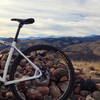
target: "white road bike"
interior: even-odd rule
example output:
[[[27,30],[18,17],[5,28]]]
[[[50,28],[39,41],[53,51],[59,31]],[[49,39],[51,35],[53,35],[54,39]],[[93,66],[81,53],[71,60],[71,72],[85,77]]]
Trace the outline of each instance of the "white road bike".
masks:
[[[34,18],[22,19],[13,18],[12,21],[16,21],[19,22],[19,25],[14,39],[12,43],[9,43],[5,41],[0,40],[0,44],[6,45],[11,47],[9,52],[8,55],[7,60],[5,65],[4,70],[2,77],[0,75],[0,83],[1,81],[2,85],[9,86],[14,94],[17,100],[58,100],[66,100],[67,98],[71,93],[73,87],[74,79],[74,71],[73,66],[67,55],[62,51],[57,48],[53,47],[49,45],[39,45],[33,46],[29,48],[23,52],[20,51],[16,46],[18,40],[18,36],[21,28],[26,24],[30,24],[34,23]],[[49,92],[44,93],[44,94],[40,91],[38,92],[41,92],[41,96],[31,96],[33,95],[32,92],[29,92],[30,89],[30,91],[35,90],[39,90],[40,85],[41,86],[45,86],[48,91]],[[14,52],[14,50],[18,52],[19,54],[19,55],[14,61],[11,67],[10,73],[9,73],[8,72],[9,66],[11,62],[12,57]],[[7,75],[9,74],[9,79],[8,81],[7,79]]]

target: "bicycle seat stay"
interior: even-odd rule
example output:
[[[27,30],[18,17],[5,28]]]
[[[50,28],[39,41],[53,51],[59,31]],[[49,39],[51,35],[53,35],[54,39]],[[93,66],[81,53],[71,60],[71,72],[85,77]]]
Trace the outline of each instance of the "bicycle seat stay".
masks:
[[[21,24],[31,24],[35,22],[36,21],[32,18],[24,19],[12,18],[11,21],[16,21],[20,23]]]

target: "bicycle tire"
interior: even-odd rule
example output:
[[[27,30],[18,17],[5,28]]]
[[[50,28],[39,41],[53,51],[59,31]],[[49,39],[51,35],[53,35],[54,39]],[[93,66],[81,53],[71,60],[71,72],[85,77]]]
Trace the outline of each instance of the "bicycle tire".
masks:
[[[69,78],[68,79],[70,80],[68,80],[68,84],[66,84],[66,89],[61,97],[57,98],[57,100],[66,100],[71,93],[73,88],[74,80],[74,69],[72,64],[67,55],[62,51],[57,48],[53,47],[49,45],[38,45],[31,47],[24,51],[23,53],[26,55],[30,54],[30,52],[34,52],[44,50],[49,51],[51,53],[50,51],[53,51],[55,54],[56,52],[58,57],[58,53],[62,58],[64,58],[66,64],[67,64],[66,66],[67,70],[64,70],[67,71],[65,72],[63,71],[60,73],[64,73],[63,74],[59,74],[58,72],[58,75],[54,75],[56,76],[54,77],[58,79],[58,81],[55,82],[58,82],[61,77],[64,75],[65,75]],[[17,84],[11,84],[10,86],[12,91],[14,94],[17,100],[45,100],[43,99],[31,99],[33,98],[29,99],[24,93],[24,97],[23,97],[21,92],[20,91],[22,90],[19,91]],[[21,55],[19,55],[14,62],[12,66],[10,76],[10,80],[14,80],[15,78],[15,74],[17,69],[20,64],[20,63],[23,58]],[[52,79],[49,80],[52,81]],[[68,73],[66,74],[66,72],[67,72]],[[49,84],[48,87],[50,84],[49,82]],[[52,100],[51,98],[50,100]],[[68,76],[67,75],[70,75]]]

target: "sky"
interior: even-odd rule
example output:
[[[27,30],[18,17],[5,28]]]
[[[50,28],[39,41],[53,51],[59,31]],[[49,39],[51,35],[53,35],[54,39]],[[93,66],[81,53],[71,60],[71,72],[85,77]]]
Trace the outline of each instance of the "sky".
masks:
[[[19,38],[20,37],[34,37],[61,36],[83,36],[96,35],[100,35],[100,0],[0,0],[0,37],[14,37],[18,24],[17,22],[13,22],[9,20],[12,18],[34,18],[36,23],[28,25],[24,25],[23,29],[21,30]]]

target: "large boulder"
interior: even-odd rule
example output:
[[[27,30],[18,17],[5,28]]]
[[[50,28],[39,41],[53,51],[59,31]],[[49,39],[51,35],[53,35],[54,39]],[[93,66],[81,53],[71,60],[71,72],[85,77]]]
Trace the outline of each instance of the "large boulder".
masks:
[[[92,94],[93,98],[96,100],[100,100],[100,91],[94,91]]]
[[[81,90],[85,90],[91,92],[95,92],[93,91],[97,90],[97,87],[95,82],[90,79],[86,79],[88,80],[84,80],[81,84]]]

